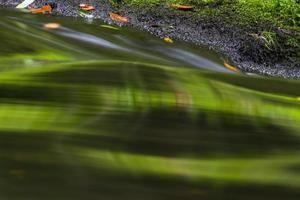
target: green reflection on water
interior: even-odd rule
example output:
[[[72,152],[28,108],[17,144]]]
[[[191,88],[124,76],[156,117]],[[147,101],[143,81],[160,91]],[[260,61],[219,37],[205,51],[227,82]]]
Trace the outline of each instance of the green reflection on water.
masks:
[[[164,45],[150,36],[142,34],[140,40],[136,40],[130,29],[123,28],[116,35],[95,30],[95,26],[68,19],[54,18],[70,29],[92,34],[112,42],[129,51],[112,50],[78,41],[42,29],[42,22],[51,19],[11,12],[1,11],[0,36],[4,42],[0,44],[0,187],[0,198],[5,199],[181,199],[298,199],[300,184],[300,155],[299,151],[300,135],[299,82],[293,81],[259,78],[194,69],[186,63],[161,56],[156,51],[139,47],[127,46],[115,38],[125,37],[128,43],[140,44],[144,37],[157,44]],[[181,44],[175,47],[195,52],[194,47]],[[23,21],[19,18],[11,19],[6,16],[23,16]],[[135,54],[136,49],[147,54]],[[33,19],[41,24],[32,23]],[[19,24],[16,28],[11,24]],[[148,55],[154,56],[152,61]]]

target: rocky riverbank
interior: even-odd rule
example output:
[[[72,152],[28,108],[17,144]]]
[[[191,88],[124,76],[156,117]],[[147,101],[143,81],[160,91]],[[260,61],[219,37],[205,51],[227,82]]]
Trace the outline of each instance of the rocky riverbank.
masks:
[[[194,11],[185,11],[172,9],[168,4],[152,4],[148,6],[145,4],[130,4],[122,2],[114,2],[107,0],[92,0],[84,2],[94,6],[96,10],[89,12],[91,18],[103,20],[108,23],[116,23],[121,26],[125,25],[148,31],[153,34],[162,38],[169,37],[176,41],[177,40],[193,43],[210,48],[222,54],[231,63],[244,72],[248,72],[272,76],[300,79],[300,46],[297,46],[300,41],[299,31],[277,26],[272,22],[267,20],[253,21],[248,21],[247,24],[243,23],[243,18],[239,19],[237,14],[230,14],[235,11],[229,6],[223,6],[221,10],[216,4],[199,5],[204,8],[214,10],[214,12],[205,14]],[[82,1],[65,0],[65,1],[58,0],[52,14],[75,17],[81,16],[78,10],[78,6]],[[113,21],[109,16],[109,12],[114,12],[126,17],[130,20],[126,24]],[[4,7],[8,7],[12,8],[19,4],[22,0],[0,0],[0,4]],[[32,6],[39,7],[51,1],[47,0],[36,0]]]

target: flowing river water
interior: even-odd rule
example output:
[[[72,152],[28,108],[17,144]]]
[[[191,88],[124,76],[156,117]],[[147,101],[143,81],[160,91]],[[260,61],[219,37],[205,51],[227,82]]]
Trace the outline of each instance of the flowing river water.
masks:
[[[176,41],[172,44],[128,27],[119,28],[106,26],[97,21],[88,21],[80,19],[34,15],[0,9],[0,200],[38,200],[125,199],[132,200],[201,199],[214,200],[255,199],[272,200],[300,198],[300,94],[298,81],[268,78],[235,73],[225,68],[222,57],[206,49]],[[45,23],[58,22],[60,27],[53,29],[45,28]]]

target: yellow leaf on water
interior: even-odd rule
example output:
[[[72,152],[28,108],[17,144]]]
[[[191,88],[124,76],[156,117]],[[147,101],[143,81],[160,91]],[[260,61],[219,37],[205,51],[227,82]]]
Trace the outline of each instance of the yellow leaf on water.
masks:
[[[119,28],[109,25],[100,25],[101,27],[115,30],[119,30]]]
[[[240,72],[236,67],[231,65],[226,62],[224,62],[224,66],[228,69],[235,72],[239,73]]]
[[[166,37],[165,39],[164,37],[164,41],[168,43],[174,43],[172,39],[170,37]]]

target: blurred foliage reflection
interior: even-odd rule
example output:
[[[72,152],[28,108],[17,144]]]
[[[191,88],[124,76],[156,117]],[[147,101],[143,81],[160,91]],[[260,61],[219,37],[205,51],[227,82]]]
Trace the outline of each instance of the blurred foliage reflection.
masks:
[[[300,199],[300,119],[299,82],[294,81],[270,79],[232,74],[222,68],[220,59],[213,53],[184,44],[165,44],[149,35],[126,28],[115,30],[102,28],[96,23],[89,24],[71,19],[47,18],[2,10],[0,10],[0,71],[0,198],[13,200],[22,199],[158,199],[278,199]],[[62,26],[57,30],[43,30],[43,24],[51,20],[58,21]],[[190,59],[180,59],[179,52],[192,56]],[[178,49],[171,54],[162,54],[163,50]],[[192,58],[201,64],[195,67],[195,62],[190,62]]]

